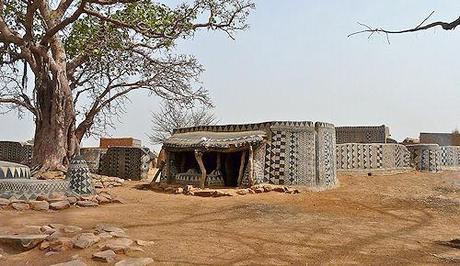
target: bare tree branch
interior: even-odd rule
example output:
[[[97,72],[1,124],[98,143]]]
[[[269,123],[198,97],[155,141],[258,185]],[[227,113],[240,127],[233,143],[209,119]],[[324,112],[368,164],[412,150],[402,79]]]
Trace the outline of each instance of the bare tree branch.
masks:
[[[439,21],[427,24],[428,25],[423,25],[431,18],[435,11],[433,11],[424,19],[423,19],[421,23],[416,26],[412,28],[401,30],[388,30],[381,28],[374,28],[368,25],[359,22],[357,23],[366,29],[351,33],[346,37],[351,37],[358,34],[369,33],[368,39],[375,33],[382,33],[386,35],[387,39],[389,34],[398,34],[414,32],[427,30],[436,27],[440,26],[444,30],[454,30],[460,23],[460,17],[456,19],[451,22],[445,22]]]

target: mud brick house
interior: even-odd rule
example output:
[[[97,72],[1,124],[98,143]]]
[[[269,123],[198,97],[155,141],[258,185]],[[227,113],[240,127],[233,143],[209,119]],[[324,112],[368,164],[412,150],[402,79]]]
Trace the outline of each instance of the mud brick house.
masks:
[[[162,172],[161,183],[188,184],[199,186],[229,187],[244,186],[261,183],[308,186],[313,187],[333,187],[337,182],[336,176],[335,131],[334,125],[328,123],[303,121],[298,122],[286,121],[278,121],[254,124],[207,126],[177,129],[169,139],[165,141],[163,147],[165,154],[165,165]]]

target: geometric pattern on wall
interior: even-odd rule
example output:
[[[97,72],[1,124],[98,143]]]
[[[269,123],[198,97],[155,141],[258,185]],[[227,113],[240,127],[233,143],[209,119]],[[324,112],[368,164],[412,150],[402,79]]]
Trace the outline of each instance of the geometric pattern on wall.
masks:
[[[442,146],[441,148],[440,146],[440,151],[441,157],[440,162],[443,167],[459,167],[460,165],[460,147],[458,146]]]
[[[387,135],[389,130],[383,125],[381,126],[359,126],[337,127],[335,128],[336,132],[336,138],[337,144],[354,143],[386,143]]]
[[[17,179],[6,179],[4,180],[0,180],[0,198],[16,199],[21,200],[34,200],[40,195],[50,196],[54,192],[59,193],[63,193],[67,194],[69,191],[69,180],[39,180]]]
[[[433,172],[437,172],[441,170],[441,150],[437,144],[421,144],[417,145],[409,145],[407,146],[411,153],[411,165],[416,168],[416,170]]]
[[[315,135],[316,135],[315,131],[305,131],[301,132],[297,132],[298,148],[297,155],[298,153],[297,164],[297,181],[296,185],[300,185],[311,186],[315,185],[316,179],[316,166]]]
[[[317,135],[317,145],[318,149],[317,166],[317,177],[318,185],[328,187],[335,185],[337,183],[336,168],[336,136],[335,129],[329,127],[319,128]]]
[[[272,136],[271,143],[267,143],[266,146],[264,174],[264,180],[272,184],[283,185],[285,180],[284,179],[286,161],[285,163],[286,155],[286,132],[284,131],[276,130],[272,132]]]
[[[32,146],[26,144],[24,145],[18,142],[6,141],[0,141],[0,161],[6,161],[11,162],[28,165],[31,163],[32,153]]]
[[[405,146],[398,144],[370,144],[349,143],[345,144],[337,144],[336,148],[337,154],[337,169],[382,169],[394,169],[410,167],[410,153]]]
[[[66,178],[70,183],[70,189],[75,193],[79,195],[90,195],[95,194],[95,188],[92,182],[91,173],[89,169],[85,160],[80,156],[75,156],[70,162],[67,174],[66,173]]]
[[[263,145],[258,145],[254,150],[254,179],[255,177],[254,183],[256,184],[263,183],[264,181],[264,169],[265,161],[266,145],[261,144]]]
[[[28,166],[17,164],[16,163],[4,162],[0,161],[0,179],[30,179],[31,176],[30,169]]]
[[[100,162],[100,166],[99,172],[103,175],[114,176],[125,179],[138,180],[145,178],[148,172],[149,166],[149,162],[153,159],[148,148],[130,147],[110,147],[105,154],[101,156]]]
[[[298,157],[299,141],[298,136],[299,135],[294,132],[288,132],[287,135],[287,142],[288,140],[287,149],[287,158],[288,162],[287,167],[287,175],[284,183],[288,185],[298,184]]]

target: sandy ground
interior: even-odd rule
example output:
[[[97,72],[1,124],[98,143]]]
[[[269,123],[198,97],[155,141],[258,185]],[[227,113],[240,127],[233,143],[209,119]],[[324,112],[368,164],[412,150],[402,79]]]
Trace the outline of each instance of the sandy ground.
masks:
[[[201,198],[182,195],[171,195],[135,189],[137,182],[129,182],[126,186],[112,190],[126,200],[127,204],[107,205],[92,209],[69,209],[64,211],[43,213],[30,211],[20,212],[5,210],[0,211],[0,230],[6,232],[15,232],[28,225],[41,225],[49,223],[59,223],[78,226],[88,229],[100,223],[109,223],[126,228],[129,235],[134,239],[150,240],[156,243],[138,256],[152,257],[156,264],[176,265],[257,264],[262,265],[273,264],[278,265],[293,264],[297,265],[316,264],[433,264],[456,263],[439,257],[453,254],[459,256],[459,250],[439,245],[434,241],[460,238],[460,172],[446,172],[438,174],[429,174],[413,172],[391,176],[341,176],[339,188],[322,192],[306,192],[295,195],[272,192],[263,194],[217,198]],[[47,257],[43,256],[44,252],[35,250],[20,254],[8,256],[6,260],[0,260],[0,265],[47,265],[70,260],[71,256],[79,254],[88,265],[97,265],[90,258],[96,248],[80,251],[74,250]]]

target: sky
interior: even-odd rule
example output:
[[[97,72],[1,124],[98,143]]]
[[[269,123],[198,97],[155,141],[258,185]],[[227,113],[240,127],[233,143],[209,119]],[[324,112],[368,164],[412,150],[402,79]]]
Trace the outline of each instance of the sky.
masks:
[[[431,11],[435,11],[430,20],[452,21],[460,16],[460,1],[431,1],[415,0],[387,1],[345,0],[304,1],[298,0],[256,0],[256,9],[249,18],[250,29],[236,34],[236,40],[230,40],[225,33],[202,31],[191,40],[182,41],[176,48],[177,52],[194,55],[206,69],[201,78],[203,85],[207,88],[214,103],[216,116],[222,124],[259,122],[277,120],[301,120],[330,122],[337,126],[354,125],[389,125],[392,137],[400,141],[407,137],[418,137],[419,132],[450,132],[460,126],[460,29],[448,32],[438,29],[410,34],[390,36],[390,45],[384,36],[375,36],[369,39],[364,35],[347,38],[348,34],[362,29],[356,22],[389,29],[398,29],[417,26]],[[131,96],[131,102],[127,107],[127,112],[108,135],[115,137],[128,136],[141,139],[146,146],[151,146],[147,136],[151,128],[151,113],[158,110],[159,98],[147,97],[145,92],[137,92]],[[33,121],[29,115],[20,121],[15,114],[0,115],[0,139],[23,141],[33,137]],[[98,139],[90,138],[83,141],[84,146],[98,146]]]

